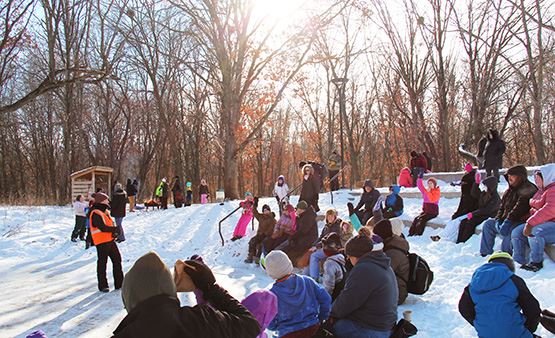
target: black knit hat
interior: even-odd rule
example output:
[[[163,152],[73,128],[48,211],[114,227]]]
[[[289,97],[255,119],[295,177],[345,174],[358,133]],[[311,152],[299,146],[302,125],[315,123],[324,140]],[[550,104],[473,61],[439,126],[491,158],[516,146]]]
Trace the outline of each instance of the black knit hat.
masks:
[[[366,236],[362,235],[357,235],[349,240],[346,244],[345,253],[349,256],[359,258],[368,253],[372,251],[373,247],[373,243],[372,239]]]
[[[340,236],[336,233],[335,232],[331,232],[322,239],[322,243],[325,249],[327,247],[338,249],[341,247],[341,240]]]
[[[520,177],[527,178],[528,173],[526,167],[522,165],[516,165],[518,166],[514,166],[508,169],[506,173],[508,175],[518,176]]]
[[[392,227],[391,222],[387,219],[383,219],[376,224],[373,230],[373,232],[385,240],[393,236]]]
[[[268,207],[270,206],[266,204],[262,206],[262,211],[264,212],[266,210],[271,211],[270,207]]]

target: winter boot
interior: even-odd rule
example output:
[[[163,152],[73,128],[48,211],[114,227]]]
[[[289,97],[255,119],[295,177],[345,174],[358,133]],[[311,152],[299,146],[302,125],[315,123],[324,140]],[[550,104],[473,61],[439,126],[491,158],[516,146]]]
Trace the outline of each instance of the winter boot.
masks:
[[[252,255],[248,255],[244,262],[248,264],[249,264],[253,263],[253,259]]]
[[[439,241],[440,240],[440,236],[430,236],[431,240],[435,242]]]
[[[73,237],[71,239],[72,242],[77,242],[77,239]]]
[[[528,271],[537,272],[541,269],[543,268],[543,262],[536,263],[532,262],[531,263],[522,265],[521,268]]]
[[[109,288],[107,287],[100,289],[99,291],[103,293],[108,293],[109,292]]]

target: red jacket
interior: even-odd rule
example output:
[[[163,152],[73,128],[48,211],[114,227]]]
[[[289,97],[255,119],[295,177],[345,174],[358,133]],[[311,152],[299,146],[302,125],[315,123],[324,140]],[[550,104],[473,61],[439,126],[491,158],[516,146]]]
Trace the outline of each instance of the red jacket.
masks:
[[[427,166],[427,161],[424,155],[420,154],[420,155],[416,157],[411,159],[410,163],[411,169],[414,168],[422,168],[426,169],[428,165]]]

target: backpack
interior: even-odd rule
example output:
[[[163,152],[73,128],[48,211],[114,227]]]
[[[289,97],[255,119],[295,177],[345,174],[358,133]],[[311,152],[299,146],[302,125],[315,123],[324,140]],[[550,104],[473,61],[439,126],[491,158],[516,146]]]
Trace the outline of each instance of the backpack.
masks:
[[[409,278],[406,282],[408,292],[412,294],[422,295],[426,293],[433,281],[434,275],[426,261],[421,257],[414,253],[410,253],[395,247],[389,248],[403,252],[408,257],[410,266],[409,273]]]
[[[333,301],[336,299],[344,288],[346,280],[347,280],[348,272],[344,265],[340,263],[340,262],[330,258],[329,259],[339,265],[341,269],[343,277],[342,278],[339,282],[335,284],[334,289],[331,296]]]

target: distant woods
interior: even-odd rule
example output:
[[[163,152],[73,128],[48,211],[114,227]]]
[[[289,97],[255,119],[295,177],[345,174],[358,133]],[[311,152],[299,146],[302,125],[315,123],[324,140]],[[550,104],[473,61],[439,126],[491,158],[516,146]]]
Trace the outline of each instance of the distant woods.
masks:
[[[459,170],[464,160],[455,153],[459,143],[466,143],[472,151],[487,129],[496,128],[507,143],[506,165],[518,163],[532,165],[555,161],[555,14],[552,2],[537,0],[412,0],[378,1],[311,0],[287,17],[275,18],[263,11],[264,0],[4,0],[0,7],[0,203],[68,203],[70,173],[91,165],[113,166],[116,181],[137,178],[141,183],[140,198],[150,198],[159,179],[178,175],[192,181],[194,190],[204,177],[212,190],[223,188],[229,198],[238,198],[248,189],[258,195],[269,195],[276,177],[283,173],[293,186],[300,181],[299,160],[313,160],[325,163],[334,149],[340,154],[342,128],[347,186],[358,185],[365,178],[372,178],[383,184],[392,184],[400,169],[408,163],[410,150],[425,151],[434,159],[434,171]]]

